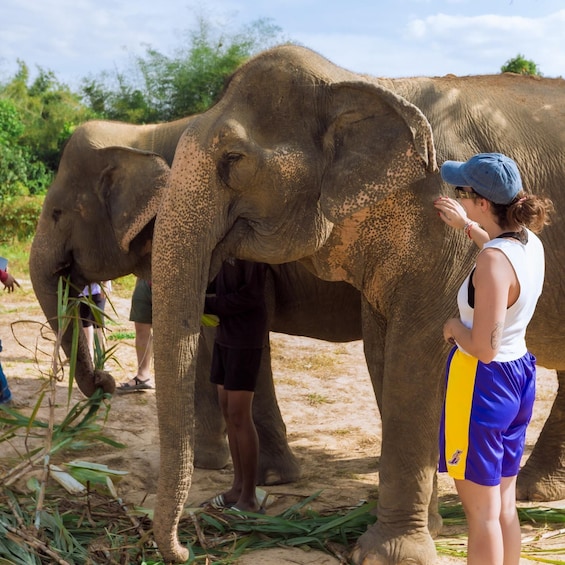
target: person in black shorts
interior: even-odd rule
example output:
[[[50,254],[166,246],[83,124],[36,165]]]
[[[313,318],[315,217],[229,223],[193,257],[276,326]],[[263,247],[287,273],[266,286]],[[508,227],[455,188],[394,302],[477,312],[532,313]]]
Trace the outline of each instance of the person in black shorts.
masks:
[[[234,470],[233,484],[229,490],[213,498],[210,503],[217,507],[231,507],[235,510],[258,512],[265,512],[260,508],[256,495],[258,456],[258,438],[252,415],[252,403],[263,351],[266,345],[268,332],[265,296],[266,264],[228,259],[222,266],[210,290],[216,293],[207,295],[204,312],[217,315],[220,320],[214,344],[211,372],[211,382],[217,385],[221,410],[226,423],[228,439]]]

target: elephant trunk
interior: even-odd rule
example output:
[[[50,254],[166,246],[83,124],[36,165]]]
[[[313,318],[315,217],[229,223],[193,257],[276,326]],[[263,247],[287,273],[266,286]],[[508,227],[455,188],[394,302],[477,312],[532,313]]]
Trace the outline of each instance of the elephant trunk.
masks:
[[[39,226],[31,246],[29,266],[32,285],[40,305],[53,331],[57,334],[59,330],[58,315],[59,308],[58,287],[59,274],[68,269],[69,261],[65,266],[64,253],[53,249],[52,238],[46,237],[40,222]],[[115,389],[115,382],[111,375],[103,371],[95,371],[85,336],[81,330],[78,337],[78,346],[76,364],[75,379],[80,390],[85,396],[90,397],[98,388],[102,388],[104,392],[112,394]],[[71,354],[73,328],[71,324],[61,337],[61,346],[68,358]],[[71,294],[77,295],[76,290],[71,289]]]
[[[154,518],[154,536],[160,551],[166,561],[185,562],[189,552],[180,544],[177,533],[178,525],[191,483],[194,459],[195,428],[194,421],[194,389],[200,330],[200,323],[209,276],[210,263],[212,251],[225,233],[226,220],[221,218],[226,208],[225,202],[220,202],[217,194],[207,190],[209,178],[175,180],[172,176],[155,225],[152,260],[154,355],[156,394],[160,439],[160,469]],[[192,151],[191,162],[198,161],[198,151]],[[204,163],[198,170],[209,171],[213,168]]]
[[[199,325],[205,288],[200,282],[203,278],[187,270],[185,278],[190,288],[185,295],[185,289],[172,287],[157,274],[164,267],[160,259],[153,263],[153,303],[159,307],[153,309],[154,353],[156,392],[160,439],[160,469],[154,518],[154,535],[160,551],[166,561],[183,562],[188,559],[188,552],[178,541],[177,528],[190,487],[193,472],[195,436],[194,407],[194,388],[199,342]]]

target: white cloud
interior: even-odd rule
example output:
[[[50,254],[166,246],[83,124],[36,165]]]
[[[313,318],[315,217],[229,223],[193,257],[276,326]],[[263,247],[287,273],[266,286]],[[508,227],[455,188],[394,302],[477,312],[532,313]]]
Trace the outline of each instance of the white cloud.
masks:
[[[441,46],[441,50],[447,61],[465,61],[469,70],[464,74],[475,73],[498,72],[501,65],[519,53],[541,66],[542,73],[551,76],[565,75],[565,52],[563,38],[563,29],[565,29],[565,10],[561,10],[547,16],[541,17],[502,16],[498,15],[461,16],[439,14],[412,20],[406,27],[406,38],[412,40],[424,48]],[[454,68],[446,72],[463,73]]]
[[[328,0],[275,0],[267,4],[258,0],[208,0],[205,6],[198,0],[138,0],[134,3],[126,0],[2,0],[0,19],[0,70],[4,76],[14,71],[17,57],[26,62],[32,70],[38,65],[55,72],[56,76],[72,85],[82,77],[115,68],[124,70],[130,56],[143,53],[147,44],[166,54],[181,45],[188,30],[195,29],[196,17],[199,13],[215,22],[238,29],[260,18],[268,18],[281,27],[284,35],[314,49],[334,62],[351,70],[382,76],[392,76],[497,73],[504,62],[519,53],[536,62],[547,76],[565,75],[565,46],[562,38],[565,27],[565,9],[552,9],[563,0],[502,0],[400,0],[383,5],[362,0],[339,2]],[[485,15],[495,10],[498,15]]]

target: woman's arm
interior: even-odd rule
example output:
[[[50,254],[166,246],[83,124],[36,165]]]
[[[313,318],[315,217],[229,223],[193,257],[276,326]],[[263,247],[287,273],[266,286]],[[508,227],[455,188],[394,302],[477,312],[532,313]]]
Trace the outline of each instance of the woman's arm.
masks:
[[[519,294],[519,284],[512,265],[502,251],[492,248],[487,248],[480,253],[477,260],[473,281],[475,289],[475,303],[472,329],[466,328],[459,319],[453,318],[447,321],[444,327],[444,337],[447,341],[454,340],[467,352],[485,363],[491,362],[498,352],[508,306],[515,302]]]
[[[446,224],[455,229],[459,229],[464,230],[465,234],[476,244],[480,250],[483,246],[490,239],[487,232],[476,222],[469,220],[463,207],[454,199],[447,197],[440,197],[433,203],[440,217]]]

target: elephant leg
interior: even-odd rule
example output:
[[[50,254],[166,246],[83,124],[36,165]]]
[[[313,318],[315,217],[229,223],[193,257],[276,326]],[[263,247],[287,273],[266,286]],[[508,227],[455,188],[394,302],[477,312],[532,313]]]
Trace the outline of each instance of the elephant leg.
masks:
[[[554,404],[531,454],[518,476],[517,483],[517,499],[522,500],[543,501],[560,500],[565,498],[565,371],[557,371],[558,389]]]
[[[253,416],[259,439],[259,456],[258,485],[271,485],[288,483],[298,480],[301,474],[300,466],[288,444],[286,434],[286,427],[282,418],[275,394],[272,371],[270,347],[268,345],[263,352],[260,371],[258,378],[253,405]]]
[[[431,343],[419,343],[417,350],[411,350],[400,335],[394,335],[394,331],[383,317],[373,310],[363,298],[363,336],[368,367],[382,419],[383,436],[379,472],[379,493],[376,522],[358,539],[351,556],[352,562],[358,565],[388,565],[406,563],[417,565],[431,565],[436,562],[436,552],[429,528],[429,511],[434,500],[433,491],[435,467],[437,463],[437,430],[439,426],[439,393],[441,377],[434,378],[432,367],[423,370],[418,362],[426,348],[432,349]],[[436,505],[433,522],[436,530],[438,526]],[[422,331],[423,336],[434,333]],[[409,348],[403,349],[403,343]]]
[[[216,386],[210,382],[210,373],[215,330],[205,326],[201,331],[198,353],[195,386],[195,446],[194,463],[195,467],[206,469],[221,469],[229,463],[230,454],[226,436],[226,425],[219,404]]]
[[[383,356],[384,350],[385,324],[384,320],[377,321],[368,319],[370,323],[364,330],[364,334],[371,339],[365,342],[371,344],[365,347],[365,354],[368,362],[375,370],[377,376],[373,379],[373,385],[379,403],[382,396],[381,388],[383,379],[379,379],[377,375],[382,375],[384,371],[384,360]],[[439,511],[438,486],[437,473],[434,473],[433,480],[433,487],[428,508],[428,529],[432,537],[439,535],[443,527],[443,520]]]
[[[428,528],[430,535],[434,538],[440,534],[443,527],[443,520],[439,510],[438,485],[437,476],[437,472],[434,475],[432,495],[430,499],[430,503],[428,509]]]

